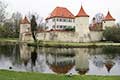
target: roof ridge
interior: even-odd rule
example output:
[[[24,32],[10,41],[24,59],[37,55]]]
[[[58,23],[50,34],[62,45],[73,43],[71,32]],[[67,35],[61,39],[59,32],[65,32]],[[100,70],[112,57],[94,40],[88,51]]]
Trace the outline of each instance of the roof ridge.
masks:
[[[65,7],[61,7],[57,6],[52,12],[50,15],[50,16],[47,17],[46,20],[52,18],[56,17],[69,18],[75,18],[75,16]]]

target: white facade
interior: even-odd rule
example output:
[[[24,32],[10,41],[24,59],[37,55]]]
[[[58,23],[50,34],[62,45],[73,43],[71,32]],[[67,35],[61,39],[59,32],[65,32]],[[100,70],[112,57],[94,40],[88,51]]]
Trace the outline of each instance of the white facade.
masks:
[[[31,31],[31,29],[30,24],[20,24],[20,33],[32,32]]]
[[[46,21],[46,25],[48,28],[48,30],[54,29],[53,30],[55,29],[56,30],[63,30],[69,27],[71,28],[75,27],[75,19],[67,18],[51,18],[47,20]]]
[[[89,32],[89,17],[76,17],[75,22],[76,27],[75,31],[78,32],[82,37],[84,34],[88,34]]]
[[[103,29],[104,31],[106,27],[113,27],[115,25],[115,21],[104,21],[103,25]]]

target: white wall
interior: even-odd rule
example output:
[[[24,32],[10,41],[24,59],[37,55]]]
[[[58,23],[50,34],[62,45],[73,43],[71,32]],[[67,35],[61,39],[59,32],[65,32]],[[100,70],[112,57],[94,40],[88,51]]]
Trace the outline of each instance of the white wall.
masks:
[[[103,29],[104,31],[106,27],[111,27],[115,25],[115,21],[105,21],[103,24]]]
[[[88,34],[89,32],[89,17],[76,17],[75,21],[76,27],[75,31],[78,32],[82,37],[84,34]]]
[[[57,41],[70,42],[79,42],[79,38],[78,40],[79,37],[77,33],[73,32],[62,32],[56,31],[53,31],[49,32],[42,32],[37,34],[37,36],[38,40],[51,41]]]
[[[55,21],[54,23],[52,19],[54,19],[52,18],[50,19],[48,19],[46,25],[47,28],[48,26],[48,30],[52,29],[52,26],[56,24]]]
[[[20,33],[30,32],[31,31],[30,24],[20,24]]]
[[[75,26],[75,22],[73,22],[74,19],[71,20],[73,21],[71,22],[65,21],[67,22],[61,21],[57,21],[57,19],[64,19],[68,20],[72,18],[51,18],[52,19],[48,19],[46,25],[49,29],[47,30],[53,29],[52,26],[55,25],[55,27],[57,27],[57,25],[69,26],[73,26],[71,27]],[[61,29],[61,28],[54,28],[57,29]],[[55,19],[55,21],[52,20]]]
[[[90,41],[94,41],[93,42],[102,40],[103,38],[103,31],[90,31]]]
[[[66,31],[64,32],[56,31],[52,31],[50,32],[42,32],[37,34],[38,41],[39,40],[50,41],[56,41],[69,42],[89,42],[94,41],[92,42],[96,41],[100,41],[103,37],[101,30],[100,32],[91,31],[88,35],[89,36],[83,36],[85,37],[78,36],[80,35],[76,32],[70,32]]]

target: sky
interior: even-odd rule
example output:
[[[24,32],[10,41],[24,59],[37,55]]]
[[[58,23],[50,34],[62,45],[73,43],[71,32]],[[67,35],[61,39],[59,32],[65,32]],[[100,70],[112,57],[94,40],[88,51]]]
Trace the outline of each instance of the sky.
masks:
[[[86,13],[90,15],[90,19],[92,19],[93,16],[98,13],[103,13],[105,17],[106,13],[107,15],[108,10],[109,10],[113,17],[116,18],[116,22],[120,22],[120,0],[0,0],[6,2],[8,5],[7,11],[11,13],[14,12],[19,11],[17,12],[21,12],[23,15],[27,15],[29,11],[30,12],[37,12],[39,15],[40,16],[45,18],[52,12],[54,8],[58,6],[62,7],[66,7],[68,9],[75,15],[77,14],[80,9],[82,3],[84,10],[85,8]]]

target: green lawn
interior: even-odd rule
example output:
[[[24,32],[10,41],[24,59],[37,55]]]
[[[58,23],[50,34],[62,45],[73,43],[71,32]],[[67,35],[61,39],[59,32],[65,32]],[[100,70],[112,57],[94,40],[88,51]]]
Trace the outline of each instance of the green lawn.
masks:
[[[33,72],[35,73],[29,72],[16,72],[12,71],[0,70],[0,80],[120,80],[120,76],[94,76],[80,75],[74,75],[71,77],[66,76],[68,75],[64,75],[60,74],[62,75],[48,74],[37,73]]]
[[[78,47],[76,48],[83,47],[96,47],[109,46],[119,46],[120,48],[120,43],[104,42],[94,42],[86,43],[82,43],[68,42],[63,42],[49,41],[42,41],[38,43],[37,43],[39,46],[44,47],[42,46],[47,47],[70,47],[74,48]],[[36,44],[34,43],[27,43],[31,46],[35,46]]]
[[[0,42],[17,42],[18,40],[18,38],[0,38]]]
[[[69,42],[65,42],[51,41],[38,41],[37,43],[39,46],[44,47],[66,47],[71,48],[69,47],[73,48],[86,47],[96,47],[109,46],[119,46],[120,48],[120,43],[104,42],[96,42],[82,43]],[[9,43],[10,42],[15,43],[19,43],[20,42],[18,38],[0,38],[0,42],[3,43]],[[36,42],[35,44],[33,41],[28,41],[24,42],[29,44],[28,45],[32,46],[36,46]]]

